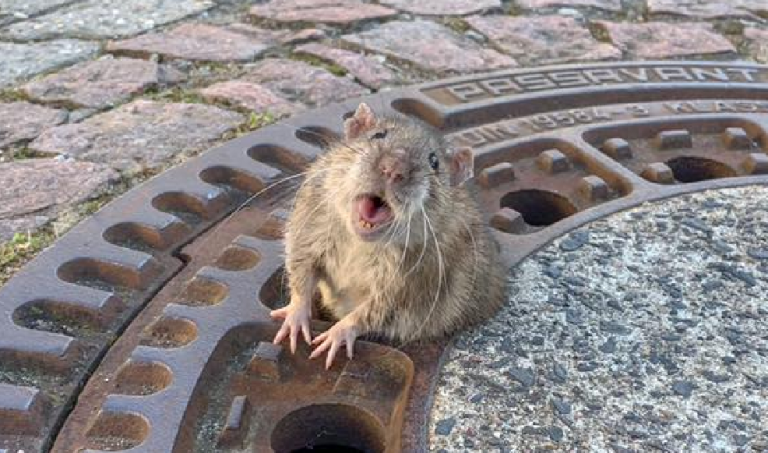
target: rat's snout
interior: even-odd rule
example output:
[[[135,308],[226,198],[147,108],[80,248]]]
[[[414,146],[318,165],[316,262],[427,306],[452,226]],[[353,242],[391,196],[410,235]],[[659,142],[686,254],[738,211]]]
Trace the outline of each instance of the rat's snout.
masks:
[[[384,155],[379,163],[379,170],[389,184],[396,184],[402,182],[407,171],[406,167],[401,156],[397,155]]]

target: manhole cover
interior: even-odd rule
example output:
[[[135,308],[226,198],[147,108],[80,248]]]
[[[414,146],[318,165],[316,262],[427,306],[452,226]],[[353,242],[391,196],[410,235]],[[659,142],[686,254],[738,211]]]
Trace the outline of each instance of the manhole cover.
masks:
[[[341,133],[342,118],[355,108],[357,100],[305,114],[226,144],[133,190],[86,221],[27,266],[0,291],[3,317],[0,340],[0,451],[140,451],[145,452],[296,451],[313,446],[331,451],[423,451],[430,392],[444,345],[432,345],[401,351],[380,344],[362,343],[354,362],[340,361],[327,373],[303,354],[292,356],[269,344],[276,327],[268,319],[268,309],[283,301],[281,227],[295,185],[275,186],[235,212],[238,206],[276,181],[296,175],[321,152],[324,139]],[[453,143],[474,147],[482,202],[510,265],[574,227],[642,202],[712,188],[768,182],[768,68],[748,64],[671,62],[532,69],[441,81],[366,98],[376,111],[415,116],[443,130]]]

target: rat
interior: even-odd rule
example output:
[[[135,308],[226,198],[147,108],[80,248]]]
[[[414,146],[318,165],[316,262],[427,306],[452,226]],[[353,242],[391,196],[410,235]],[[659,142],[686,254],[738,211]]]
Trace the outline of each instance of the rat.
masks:
[[[499,248],[487,227],[469,184],[474,172],[472,149],[450,147],[438,131],[422,121],[403,116],[378,116],[362,102],[344,123],[344,135],[310,166],[287,220],[284,238],[289,295],[288,305],[271,312],[272,318],[283,322],[273,341],[277,345],[289,337],[291,352],[295,353],[299,334],[313,347],[312,359],[327,353],[325,366],[329,368],[340,348],[346,346],[347,357],[352,360],[355,340],[364,335],[382,336],[397,343],[440,338],[476,324],[494,315],[504,301],[506,285],[506,269],[499,261]],[[312,339],[310,324],[313,302],[318,291],[320,308],[337,320],[329,329]]]

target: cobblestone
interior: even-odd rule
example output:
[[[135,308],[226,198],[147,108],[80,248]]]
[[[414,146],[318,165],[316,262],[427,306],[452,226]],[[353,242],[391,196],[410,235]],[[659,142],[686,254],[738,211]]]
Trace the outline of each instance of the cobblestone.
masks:
[[[396,11],[382,6],[366,3],[356,0],[274,0],[263,5],[258,5],[251,8],[250,13],[254,18],[278,22],[298,22],[321,23],[340,25],[348,25],[358,21],[387,18],[395,15]]]
[[[641,24],[620,23],[603,21],[597,23],[606,30],[612,42],[631,58],[646,59],[685,57],[704,55],[728,54],[736,51],[734,45],[723,36],[716,33],[711,25],[698,23],[671,23],[653,22]]]
[[[614,12],[618,12],[622,10],[621,0],[519,0],[517,4],[526,9],[551,8],[559,7],[574,8],[587,7],[610,11]]]
[[[768,4],[763,0],[731,0],[727,1],[713,0],[648,0],[648,11],[652,14],[670,14],[702,19],[745,17],[755,19],[760,15],[765,15],[768,11]]]
[[[343,36],[342,39],[348,44],[361,47],[371,51],[386,54],[400,60],[406,61],[425,69],[437,72],[470,72],[516,66],[517,64],[513,59],[494,50],[485,48],[476,42],[463,36],[458,35],[446,27],[432,22],[419,20],[410,22],[400,21],[387,23],[372,30]]]
[[[768,63],[768,30],[753,28],[746,28],[744,31],[744,35],[746,42],[747,49],[757,62]]]
[[[40,106],[26,102],[0,103],[0,149],[24,141],[34,139],[44,130],[62,123],[67,120],[67,111]]]
[[[0,164],[0,242],[10,239],[15,232],[24,232],[39,227],[61,210],[86,200],[94,195],[109,182],[117,179],[117,173],[105,165],[83,162],[77,162],[55,159],[31,159]]]
[[[382,4],[413,14],[432,16],[461,15],[465,15],[487,11],[501,8],[501,0],[434,0],[430,1],[422,0],[381,0]]]
[[[135,56],[147,57],[153,54],[159,54],[165,58],[225,62],[248,61],[252,60],[273,46],[272,37],[248,35],[249,28],[231,30],[226,28],[200,24],[183,24],[165,33],[147,34],[125,40],[108,43],[107,51]]]
[[[11,21],[25,19],[31,16],[66,4],[74,0],[0,0],[0,24],[6,23]]]
[[[470,25],[493,41],[504,51],[523,64],[549,64],[596,60],[619,59],[622,53],[612,45],[596,41],[587,29],[571,18],[559,16],[523,17],[493,16],[476,16],[466,20]]]
[[[41,43],[10,43],[0,42],[0,89],[41,73],[49,71],[75,63],[93,56],[98,52],[99,47],[97,43],[74,40],[57,40]]]
[[[156,168],[171,160],[188,154],[203,147],[244,121],[241,115],[215,107],[195,104],[167,104],[142,100],[138,100],[108,112],[92,117],[81,123],[64,125],[49,129],[29,145],[32,150],[42,153],[67,155],[76,159],[107,164],[122,171],[133,172]]]
[[[262,84],[282,97],[290,101],[299,101],[311,106],[319,106],[334,102],[340,102],[346,99],[364,94],[368,91],[348,78],[335,76],[324,69],[312,66],[304,62],[284,59],[267,59],[253,66],[241,80]]]
[[[268,113],[278,116],[290,115],[300,110],[301,107],[278,96],[273,92],[267,88],[258,84],[244,81],[228,81],[215,84],[202,90],[201,93],[206,100],[213,102],[222,102],[261,114]]]
[[[31,99],[42,102],[66,105],[75,108],[87,108],[102,109],[127,100],[133,95],[164,83],[168,80],[166,69],[154,62],[125,58],[104,57],[99,60],[81,63],[60,72],[24,85],[23,90]],[[181,76],[172,74],[171,80],[176,80]],[[85,79],[89,83],[82,83]]]
[[[298,46],[295,52],[311,55],[340,66],[366,86],[377,89],[387,85],[395,84],[399,81],[399,77],[390,69],[381,62],[385,59],[363,55],[359,53],[330,47],[322,44],[314,43]]]
[[[31,39],[39,40],[64,37],[69,38],[101,39],[134,35],[206,10],[213,6],[213,2],[206,0],[178,0],[171,2],[163,0],[122,0],[115,2],[106,2],[102,0],[85,0],[36,18],[11,25],[2,33],[16,40]]]

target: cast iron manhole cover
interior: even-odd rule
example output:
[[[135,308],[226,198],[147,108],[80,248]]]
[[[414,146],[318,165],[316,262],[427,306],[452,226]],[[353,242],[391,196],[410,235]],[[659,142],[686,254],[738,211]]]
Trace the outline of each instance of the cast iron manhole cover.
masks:
[[[75,451],[196,452],[221,451],[294,451],[316,439],[365,451],[424,451],[431,385],[444,345],[400,351],[381,344],[362,343],[353,362],[338,361],[328,373],[302,353],[294,357],[269,344],[277,326],[268,320],[268,309],[282,302],[281,226],[295,184],[266,191],[222,223],[244,201],[272,183],[297,174],[322,151],[323,138],[339,134],[343,119],[359,102],[353,101],[311,112],[228,143],[133,190],[77,227],[27,266],[0,291],[2,312],[0,344],[0,452]],[[416,116],[444,131],[453,143],[474,147],[483,204],[511,265],[573,227],[643,202],[711,188],[768,183],[768,68],[748,64],[667,62],[530,69],[441,81],[366,98],[376,111]]]

